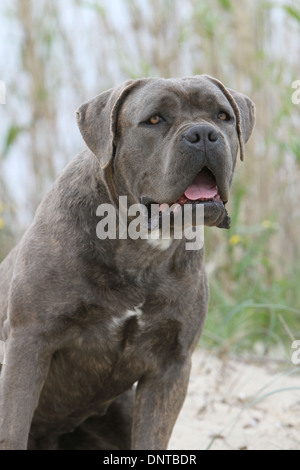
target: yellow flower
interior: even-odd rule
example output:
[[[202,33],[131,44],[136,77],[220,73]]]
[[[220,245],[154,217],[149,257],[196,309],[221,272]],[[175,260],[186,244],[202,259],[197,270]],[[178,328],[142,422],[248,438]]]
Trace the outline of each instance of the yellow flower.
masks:
[[[3,229],[4,225],[5,225],[4,220],[4,219],[0,217],[0,230]]]
[[[262,222],[262,226],[266,229],[271,228],[272,226],[272,222],[269,220],[267,219]]]
[[[232,236],[229,240],[230,245],[233,246],[234,246],[241,242],[241,237],[238,235],[236,234]]]

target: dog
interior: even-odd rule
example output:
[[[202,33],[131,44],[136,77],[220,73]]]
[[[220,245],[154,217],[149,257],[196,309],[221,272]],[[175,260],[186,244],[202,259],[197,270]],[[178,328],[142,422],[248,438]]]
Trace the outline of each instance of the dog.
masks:
[[[244,158],[244,147],[252,132],[255,121],[255,106],[247,96],[227,88],[218,80],[207,75],[179,79],[146,78],[128,81],[82,104],[77,111],[78,126],[87,148],[68,164],[39,206],[31,226],[0,266],[0,340],[5,343],[5,362],[2,366],[0,385],[0,449],[166,449],[174,426],[187,392],[192,354],[200,338],[207,312],[209,293],[204,264],[204,249],[186,250],[184,238],[155,239],[97,238],[96,229],[98,221],[97,208],[101,205],[117,208],[119,196],[126,196],[129,205],[172,204],[182,207],[204,207],[204,225],[229,228],[229,218],[226,208],[238,153]]]

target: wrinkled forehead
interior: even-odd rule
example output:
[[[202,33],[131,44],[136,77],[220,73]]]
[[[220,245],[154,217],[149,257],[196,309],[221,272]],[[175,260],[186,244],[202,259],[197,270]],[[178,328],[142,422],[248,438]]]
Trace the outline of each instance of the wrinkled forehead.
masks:
[[[148,112],[157,112],[161,109],[178,112],[188,110],[199,109],[206,110],[217,106],[224,107],[230,107],[228,100],[221,90],[213,83],[209,80],[203,77],[191,77],[193,78],[171,79],[151,79],[141,88],[135,90],[130,94],[124,111],[128,110],[136,114]]]

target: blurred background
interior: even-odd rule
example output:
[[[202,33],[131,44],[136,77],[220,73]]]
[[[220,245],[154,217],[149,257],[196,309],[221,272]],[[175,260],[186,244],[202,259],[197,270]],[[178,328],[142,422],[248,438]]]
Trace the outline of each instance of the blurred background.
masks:
[[[300,80],[300,1],[214,0],[98,0],[0,0],[0,79],[6,83],[6,104],[0,104],[0,261],[19,239],[31,221],[38,204],[59,172],[84,146],[76,125],[75,110],[86,99],[129,78],[151,76],[176,77],[207,73],[217,77],[229,87],[248,94],[257,104],[257,126],[247,148],[245,163],[238,162],[229,207],[232,223],[230,231],[206,229],[206,258],[211,290],[210,310],[201,345],[223,354],[242,354],[255,358],[272,357],[280,361],[290,362],[292,341],[300,338],[300,116],[300,106],[292,103],[293,81]]]

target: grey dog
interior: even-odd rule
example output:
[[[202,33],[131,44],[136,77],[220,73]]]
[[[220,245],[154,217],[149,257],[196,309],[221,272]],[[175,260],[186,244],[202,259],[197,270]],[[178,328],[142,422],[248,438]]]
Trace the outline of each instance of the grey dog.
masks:
[[[198,342],[205,322],[209,293],[204,267],[204,250],[185,250],[185,239],[156,240],[108,238],[101,240],[96,236],[97,206],[106,203],[117,207],[119,196],[127,196],[129,203],[203,205],[206,226],[229,227],[229,219],[225,207],[228,198],[238,152],[243,160],[244,147],[254,127],[255,111],[253,102],[246,96],[225,87],[220,81],[207,75],[173,79],[152,78],[132,80],[99,95],[80,106],[77,112],[78,125],[87,147],[66,167],[40,205],[31,226],[0,266],[0,340],[6,344],[5,363],[2,367],[0,383],[0,449],[166,449],[174,425],[185,398],[189,379],[192,353]]]

